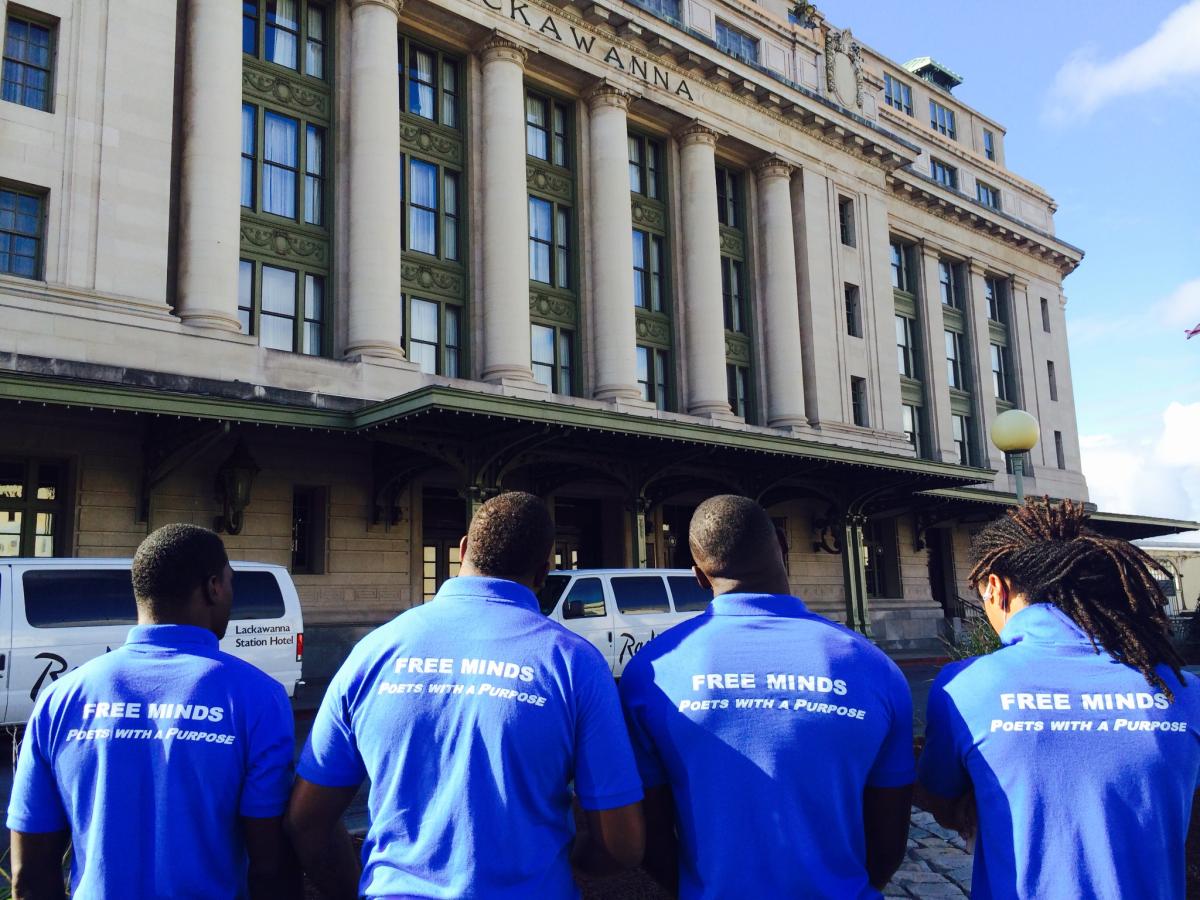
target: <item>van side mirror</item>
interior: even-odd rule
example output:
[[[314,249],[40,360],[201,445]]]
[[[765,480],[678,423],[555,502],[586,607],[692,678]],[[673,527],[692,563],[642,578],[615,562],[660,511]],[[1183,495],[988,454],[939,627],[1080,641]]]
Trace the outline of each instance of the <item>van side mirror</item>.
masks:
[[[568,600],[564,602],[563,613],[564,620],[578,619],[584,617],[584,603],[580,600]]]

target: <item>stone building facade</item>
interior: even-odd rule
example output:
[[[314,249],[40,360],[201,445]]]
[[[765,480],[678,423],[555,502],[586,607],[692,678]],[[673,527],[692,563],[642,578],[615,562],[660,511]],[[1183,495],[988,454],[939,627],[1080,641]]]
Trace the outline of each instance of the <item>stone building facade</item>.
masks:
[[[959,611],[970,529],[1011,502],[1010,476],[986,433],[998,411],[1021,406],[1040,420],[1041,440],[1028,459],[1032,492],[1084,498],[1061,285],[1083,253],[1054,235],[1053,199],[1004,165],[1004,127],[954,97],[955,75],[928,58],[899,66],[824,19],[795,22],[783,0],[245,0],[0,1],[6,31],[0,162],[0,553],[128,555],[150,528],[179,519],[210,525],[230,508],[229,471],[249,455],[253,479],[231,552],[292,567],[317,654],[427,597],[456,569],[457,540],[474,504],[504,486],[533,489],[554,502],[560,565],[685,565],[687,516],[705,495],[732,490],[760,498],[787,531],[795,587],[819,610],[867,630],[892,650],[934,650],[943,620]],[[1171,530],[1171,524],[1103,517],[1110,527],[1135,536]]]

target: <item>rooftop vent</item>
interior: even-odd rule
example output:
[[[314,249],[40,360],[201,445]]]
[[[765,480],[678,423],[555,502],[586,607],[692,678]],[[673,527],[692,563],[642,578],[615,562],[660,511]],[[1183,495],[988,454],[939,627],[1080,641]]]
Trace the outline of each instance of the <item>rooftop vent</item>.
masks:
[[[926,56],[913,59],[904,64],[904,68],[915,75],[949,92],[955,87],[962,83],[963,79],[955,73],[937,62],[930,57]]]

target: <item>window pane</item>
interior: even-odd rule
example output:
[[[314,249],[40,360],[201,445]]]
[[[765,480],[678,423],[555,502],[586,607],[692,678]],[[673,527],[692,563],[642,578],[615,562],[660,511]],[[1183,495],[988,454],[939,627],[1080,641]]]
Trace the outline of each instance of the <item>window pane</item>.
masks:
[[[438,304],[428,301],[414,298],[411,302],[410,313],[410,330],[412,340],[436,343],[438,339]]]
[[[257,0],[243,0],[242,41],[243,52],[252,56],[257,56]]]
[[[526,128],[527,154],[545,160],[549,160],[548,139],[548,128],[546,108],[546,101],[532,96],[526,96]]]
[[[410,54],[409,85],[409,112],[433,120],[436,116],[434,75],[435,65],[435,55],[428,51],[413,48]]]
[[[263,311],[288,316],[294,316],[296,309],[296,272],[269,266],[262,266],[262,291],[261,302]]]
[[[292,319],[263,313],[260,317],[260,344],[266,348],[291,352],[294,348],[294,323]]]
[[[305,71],[310,75],[319,78],[324,78],[324,61],[325,47],[324,10],[316,4],[312,4],[308,7],[307,16],[307,34]]]
[[[663,613],[670,612],[665,583],[661,576],[635,576],[633,577],[616,577],[611,579],[611,586],[616,603],[621,613],[628,614]]]
[[[562,208],[556,208],[556,283],[558,287],[569,288],[571,283],[570,272],[569,245],[570,238],[568,212]]]
[[[643,193],[642,172],[642,144],[639,138],[631,136],[628,139],[628,147],[629,163],[628,167],[631,191],[638,193]]]
[[[565,395],[569,395],[573,392],[572,357],[573,334],[566,330],[559,332],[558,341],[559,381],[558,392]]]
[[[267,23],[265,56],[268,61],[293,69],[297,69],[297,34],[299,23],[297,17],[297,0],[267,0]]]
[[[35,628],[56,628],[78,626],[133,625],[137,617],[130,572],[126,569],[99,569],[95,570],[50,570],[25,572],[22,577],[27,622]]]
[[[0,461],[0,499],[23,499],[25,490],[26,467],[23,463]]]
[[[582,605],[582,617],[601,617],[606,615],[606,609],[602,584],[599,578],[584,578],[575,582],[567,598],[567,602],[573,603],[577,602]]]
[[[278,582],[272,573],[260,571],[235,571],[233,577],[233,600],[231,614],[231,619],[270,619],[283,617],[285,608],[282,595]]]
[[[20,539],[23,519],[23,513],[19,511],[10,511],[0,510],[0,557],[17,557],[21,555],[21,543]]]
[[[537,363],[553,365],[554,361],[554,329],[550,327],[534,324],[531,331],[533,361]]]
[[[305,221],[311,224],[323,224],[323,216],[324,131],[316,126],[308,125],[306,131],[306,151],[305,166],[306,170],[305,189]]]
[[[444,191],[443,254],[446,259],[455,260],[459,259],[458,240],[458,182],[459,177],[456,173],[444,172]]]
[[[239,289],[238,316],[243,333],[252,334],[252,293],[253,263],[248,260],[239,260]]]
[[[264,148],[263,207],[264,211],[292,218],[295,214],[295,169],[297,165],[297,137],[298,123],[293,119],[268,111],[264,118]]]
[[[242,111],[241,184],[241,206],[252,209],[254,201],[253,176],[255,163],[254,159],[256,147],[256,110],[254,106],[249,104],[243,104]]]
[[[637,380],[642,390],[642,399],[648,401],[653,400],[650,370],[650,351],[647,347],[637,346],[636,352]]]
[[[552,224],[552,206],[548,201],[531,197],[529,201],[529,224],[530,234],[529,255],[530,279],[549,284],[551,280],[550,267],[550,245],[553,237]]]
[[[436,254],[437,222],[437,166],[414,158],[410,163],[410,186],[409,248],[431,254]]]
[[[450,61],[443,61],[442,68],[442,123],[452,127],[457,127],[457,110],[458,72],[457,63]]]
[[[676,612],[683,612],[704,611],[712,600],[712,589],[701,587],[694,577],[673,576],[667,578],[670,588]]]

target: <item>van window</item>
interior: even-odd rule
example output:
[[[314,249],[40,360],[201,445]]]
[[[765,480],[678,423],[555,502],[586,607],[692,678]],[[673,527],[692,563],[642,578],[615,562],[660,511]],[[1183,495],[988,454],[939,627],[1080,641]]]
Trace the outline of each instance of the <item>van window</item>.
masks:
[[[676,612],[685,612],[702,611],[707,608],[713,597],[711,589],[701,587],[694,577],[674,576],[668,578]]]
[[[665,584],[660,576],[613,577],[612,586],[617,605],[621,613],[626,614],[666,613],[670,611]]]
[[[136,624],[136,613],[130,571],[121,569],[100,569],[96,570],[46,570],[25,572],[22,577],[26,616],[31,627],[52,628]]]
[[[278,583],[273,573],[264,571],[235,571],[233,579],[233,603],[230,618],[234,620],[282,618],[285,613],[284,600]]]
[[[569,576],[555,575],[549,575],[538,593],[539,604],[542,614],[548,616],[552,614],[562,594],[570,580]]]
[[[582,602],[582,618],[595,617],[602,617],[606,615],[606,607],[602,584],[599,578],[580,578],[572,587],[567,597],[567,602]],[[564,606],[564,619],[568,618],[565,614]]]

